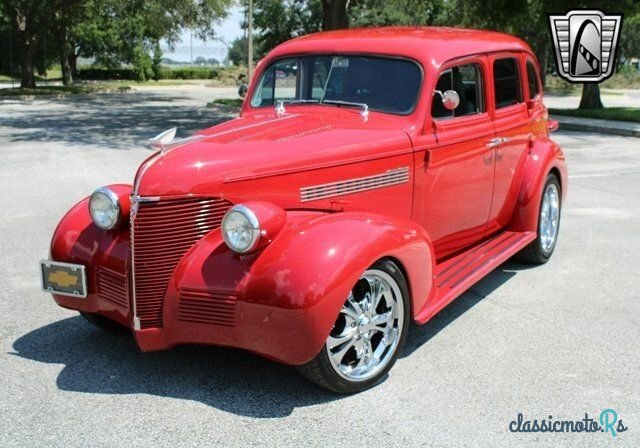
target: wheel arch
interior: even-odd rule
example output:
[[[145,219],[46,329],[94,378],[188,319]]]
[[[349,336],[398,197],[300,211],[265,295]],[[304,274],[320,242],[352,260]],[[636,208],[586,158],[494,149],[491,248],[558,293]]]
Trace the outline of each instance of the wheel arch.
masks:
[[[537,232],[538,213],[542,196],[542,189],[549,173],[554,173],[558,178],[560,184],[562,201],[564,202],[567,192],[568,177],[564,153],[556,143],[546,136],[537,137],[532,143],[529,154],[525,165],[522,183],[515,208],[508,226],[508,230],[521,232],[530,231]]]
[[[422,308],[432,287],[433,250],[425,230],[414,222],[362,212],[321,213],[317,212],[287,212],[287,224],[268,246],[253,254],[241,256],[230,251],[223,241],[219,231],[213,231],[194,247],[179,264],[172,279],[165,301],[166,330],[169,337],[179,339],[177,332],[170,328],[179,308],[179,288],[187,288],[226,291],[238,298],[240,311],[236,334],[252,340],[242,341],[240,346],[288,364],[301,365],[315,356],[321,349],[349,292],[363,272],[379,260],[388,259],[395,263],[405,279],[409,292],[411,316]]]

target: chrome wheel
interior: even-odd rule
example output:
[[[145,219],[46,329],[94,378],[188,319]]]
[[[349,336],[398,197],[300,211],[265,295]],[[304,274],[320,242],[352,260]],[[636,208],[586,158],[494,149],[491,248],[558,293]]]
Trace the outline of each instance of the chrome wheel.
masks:
[[[546,253],[550,253],[554,247],[558,233],[560,213],[560,197],[558,187],[554,183],[550,183],[545,190],[541,207],[539,227],[540,239],[542,250]]]
[[[350,381],[365,381],[375,376],[386,367],[393,358],[399,343],[404,323],[404,305],[401,290],[395,279],[385,272],[377,269],[371,269],[364,273],[351,291],[342,308],[326,343],[326,349],[331,365],[337,374]]]

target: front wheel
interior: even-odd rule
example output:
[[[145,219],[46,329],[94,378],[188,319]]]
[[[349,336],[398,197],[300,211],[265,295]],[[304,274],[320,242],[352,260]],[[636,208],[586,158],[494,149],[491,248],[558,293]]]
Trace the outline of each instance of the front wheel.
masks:
[[[535,264],[544,264],[549,260],[555,248],[557,240],[559,229],[561,213],[561,192],[559,180],[555,174],[552,173],[548,175],[544,188],[542,199],[539,211],[538,226],[538,233],[537,238],[520,252],[515,258],[526,263]]]
[[[407,284],[402,273],[394,262],[387,260],[381,260],[365,271],[349,293],[323,348],[317,356],[307,363],[299,367],[300,372],[315,384],[338,393],[355,393],[373,386],[384,378],[397,359],[398,353],[406,338],[410,316],[409,295]]]

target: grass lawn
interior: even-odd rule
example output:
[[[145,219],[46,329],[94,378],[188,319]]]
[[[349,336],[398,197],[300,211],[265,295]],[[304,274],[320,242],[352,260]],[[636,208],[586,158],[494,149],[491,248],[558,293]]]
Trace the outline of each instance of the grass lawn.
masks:
[[[130,87],[126,85],[120,85],[113,83],[96,83],[94,84],[79,84],[67,87],[61,86],[50,86],[38,87],[34,89],[8,88],[4,89],[0,89],[0,97],[31,96],[37,96],[77,94],[102,93],[115,91],[120,92],[125,92],[130,90]]]
[[[608,107],[610,108],[598,109],[549,109],[550,114],[562,115],[587,118],[602,119],[625,121],[640,123],[640,108],[622,107]]]

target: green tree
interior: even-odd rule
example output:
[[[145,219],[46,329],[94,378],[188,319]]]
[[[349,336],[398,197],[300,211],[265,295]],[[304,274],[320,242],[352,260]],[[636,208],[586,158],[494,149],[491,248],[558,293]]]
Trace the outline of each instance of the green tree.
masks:
[[[353,5],[349,12],[350,20],[350,24],[355,27],[372,26],[411,25],[433,25],[438,24],[442,17],[444,10],[444,0],[422,1],[417,2],[414,0],[361,0]]]
[[[621,31],[619,54],[619,66],[623,63],[628,61],[633,58],[640,58],[640,12],[634,13],[636,14],[629,17],[625,17],[624,24]]]
[[[8,17],[12,34],[18,43],[21,74],[21,88],[35,88],[34,67],[39,40],[39,36],[43,35],[46,31],[52,20],[52,11],[50,2],[43,4],[36,0],[0,0],[0,10],[3,16]]]
[[[132,64],[138,80],[144,80],[153,75],[151,53],[156,54],[158,49],[157,43],[164,38],[172,47],[179,39],[182,29],[192,29],[201,38],[214,38],[214,27],[226,14],[233,0],[91,0],[88,0],[90,14],[87,19],[77,24],[72,31],[75,51],[74,58],[80,55],[95,58],[98,63],[114,68],[123,64]]]
[[[256,43],[255,52],[258,59],[280,43],[299,36],[319,31],[322,26],[322,7],[319,0],[264,0],[256,3],[254,15],[254,27],[256,31]]]
[[[599,9],[611,13],[623,13],[628,14],[637,11],[640,6],[635,0],[606,0],[594,1],[572,0],[487,0],[480,2],[473,0],[451,0],[449,4],[447,21],[473,27],[490,29],[507,32],[520,36],[531,44],[541,63],[541,66],[546,67],[550,50],[551,50],[547,18],[547,12],[562,12],[580,8]],[[599,84],[588,83],[583,86],[580,108],[602,108]]]
[[[228,51],[228,58],[230,62],[234,65],[246,65],[248,58],[248,45],[246,37],[241,37],[234,40],[231,44]]]

